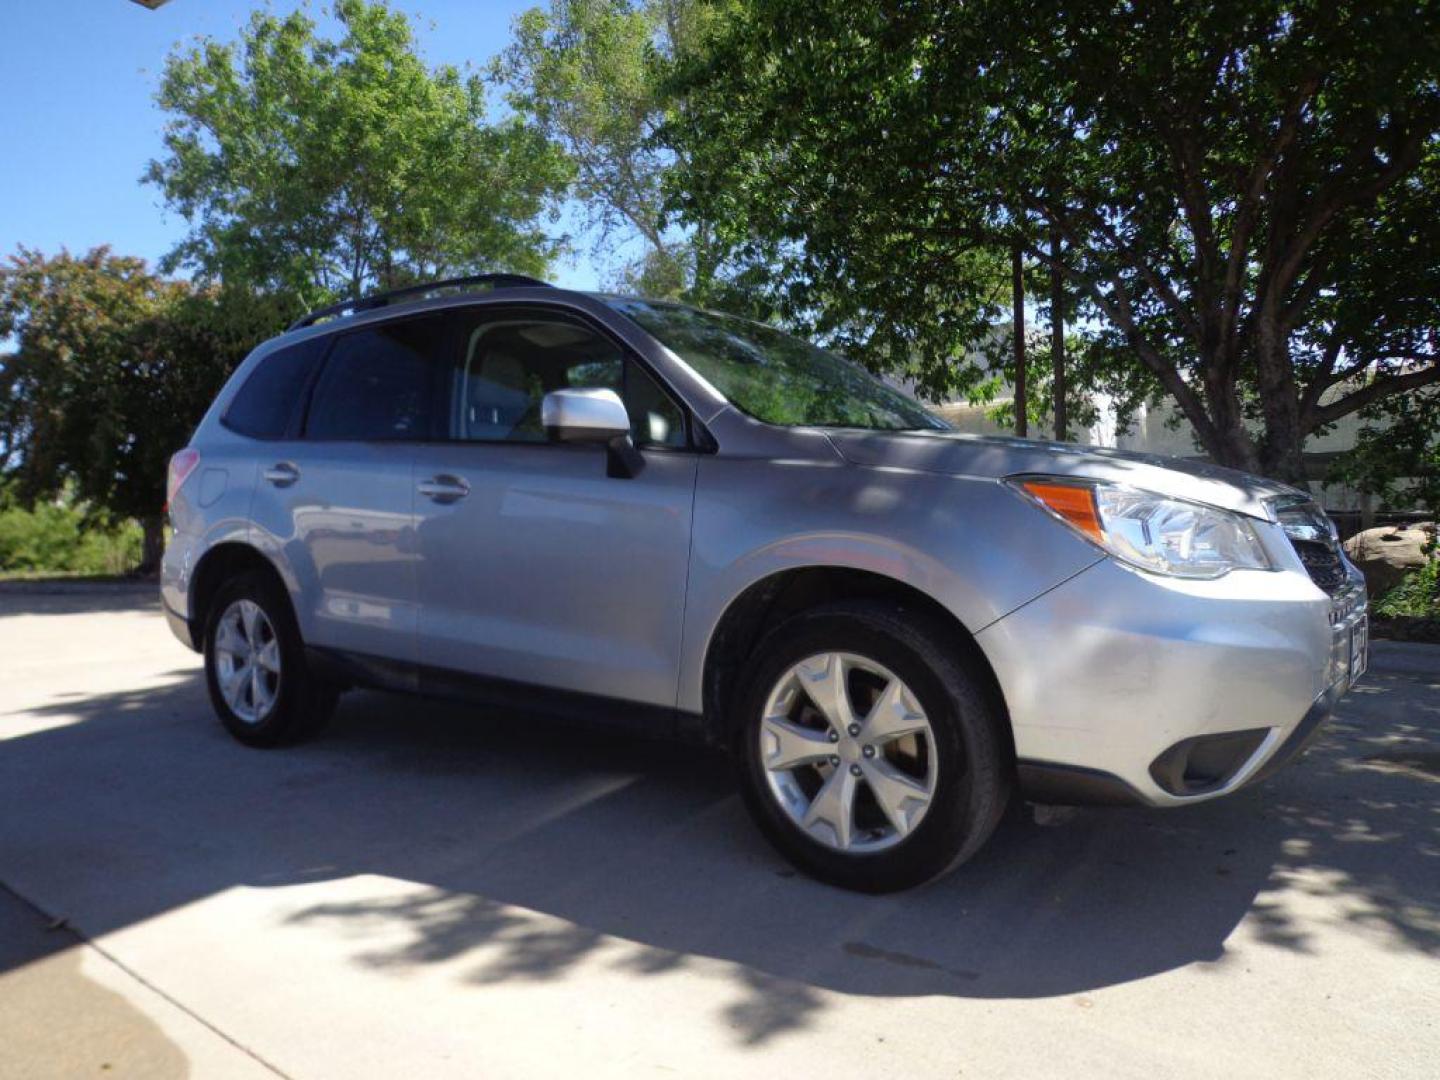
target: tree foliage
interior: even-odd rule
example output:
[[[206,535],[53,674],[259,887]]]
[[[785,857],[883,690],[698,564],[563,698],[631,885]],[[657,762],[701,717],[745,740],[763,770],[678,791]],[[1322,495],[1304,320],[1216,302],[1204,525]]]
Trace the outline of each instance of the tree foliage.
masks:
[[[15,351],[0,356],[0,461],[13,496],[27,504],[65,494],[81,501],[96,519],[138,518],[146,530],[146,563],[153,563],[158,551],[166,469],[170,455],[183,445],[231,370],[283,317],[283,300],[200,288],[155,276],[140,259],[115,255],[103,247],[78,257],[62,252],[53,258],[23,247],[0,268],[0,336],[14,339]]]
[[[963,4],[889,4],[871,0],[734,0],[704,48],[682,56],[673,87],[688,103],[664,134],[682,156],[671,191],[682,213],[716,223],[727,247],[780,253],[777,273],[793,309],[850,332],[851,345],[879,366],[917,365],[932,393],[966,385],[970,342],[1000,313],[986,261],[1019,242],[1034,267],[1049,268],[1051,229],[1063,237],[1062,271],[1079,299],[1081,324],[1092,327],[1087,376],[1129,405],[1164,394],[1175,400],[1207,454],[1222,463],[1299,480],[1304,438],[1371,404],[1440,379],[1434,327],[1440,323],[1440,18],[1430,0],[1337,4],[1315,0],[977,0]]]
[[[1337,461],[1334,478],[1376,496],[1383,505],[1420,508],[1440,516],[1440,385],[1433,385],[1417,391],[1396,395],[1362,412],[1363,421],[1355,447]]]
[[[705,36],[715,8],[708,0],[551,0],[548,6],[529,9],[516,20],[512,42],[493,67],[494,75],[509,87],[509,103],[564,152],[573,169],[572,194],[598,233],[597,251],[608,253],[638,237],[643,252],[622,268],[618,283],[649,295],[678,295],[715,273],[708,224],[697,218],[688,232],[667,228],[664,182],[677,160],[676,151],[656,138],[657,129],[680,106],[664,82],[666,64]]]
[[[281,17],[265,10],[254,13],[235,44],[206,40],[169,57],[157,99],[168,114],[164,158],[151,162],[144,178],[159,187],[168,205],[190,222],[190,232],[162,268],[192,267],[201,278],[295,292],[311,305],[328,295],[357,295],[371,286],[389,287],[437,275],[495,270],[542,273],[555,247],[538,223],[549,199],[567,180],[567,165],[545,138],[518,118],[488,123],[483,79],[450,67],[428,68],[418,55],[408,19],[381,3],[337,0],[332,9],[343,33],[336,41],[323,38],[303,11]]]

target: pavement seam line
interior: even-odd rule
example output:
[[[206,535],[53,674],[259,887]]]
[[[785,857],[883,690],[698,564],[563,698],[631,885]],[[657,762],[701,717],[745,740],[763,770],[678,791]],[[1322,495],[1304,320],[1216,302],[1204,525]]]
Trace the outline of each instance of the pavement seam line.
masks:
[[[255,1051],[246,1046],[138,972],[76,927],[66,918],[55,915],[1,879],[0,889],[47,921],[55,929],[70,935],[77,943],[93,950],[124,973],[270,1072],[284,1080],[294,1080],[291,1076]]]

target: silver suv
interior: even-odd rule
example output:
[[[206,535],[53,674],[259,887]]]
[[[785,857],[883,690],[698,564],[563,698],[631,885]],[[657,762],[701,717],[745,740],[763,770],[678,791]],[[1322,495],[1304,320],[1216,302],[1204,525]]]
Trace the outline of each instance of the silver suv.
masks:
[[[959,435],[907,397],[842,359],[767,326],[671,303],[567,291],[497,274],[402,291],[315,312],[257,350],[238,368],[170,469],[169,511],[174,531],[163,565],[161,596],[173,632],[204,655],[210,696],[225,727],[248,746],[276,746],[314,733],[349,686],[472,698],[511,710],[553,710],[732,749],[749,809],[770,842],[809,874],[874,892],[918,884],[978,850],[1011,800],[1177,806],[1233,793],[1294,755],[1366,664],[1366,595],[1329,522],[1302,491],[1216,467],[1068,445]]]

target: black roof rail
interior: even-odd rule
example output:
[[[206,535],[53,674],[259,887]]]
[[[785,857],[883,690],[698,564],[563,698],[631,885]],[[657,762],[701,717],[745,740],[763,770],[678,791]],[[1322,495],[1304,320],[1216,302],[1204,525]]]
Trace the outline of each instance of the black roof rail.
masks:
[[[408,297],[415,297],[443,290],[487,286],[493,289],[521,287],[552,287],[548,282],[524,275],[512,273],[489,273],[447,279],[391,290],[357,299],[344,301],[311,311],[288,326],[286,332],[314,325],[323,319],[356,314],[391,304]]]

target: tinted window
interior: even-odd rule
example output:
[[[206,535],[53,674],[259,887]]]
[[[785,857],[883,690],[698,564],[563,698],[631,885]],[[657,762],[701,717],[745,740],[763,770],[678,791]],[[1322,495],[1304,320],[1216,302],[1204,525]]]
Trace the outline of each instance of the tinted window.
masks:
[[[527,316],[486,318],[468,326],[455,370],[450,434],[454,438],[470,441],[544,442],[548,438],[540,419],[544,394],[562,388],[610,388],[625,399],[637,445],[685,446],[686,438],[682,412],[672,399],[612,341],[581,323],[553,316]]]
[[[616,297],[610,305],[627,315],[675,352],[742,411],[772,424],[850,427],[888,430],[948,428],[948,424],[924,410],[918,403],[844,358],[761,323],[673,304]]]
[[[330,341],[322,336],[273,352],[264,358],[246,380],[224,414],[223,423],[229,428],[247,436],[273,439],[285,436],[297,403],[315,367]]]
[[[430,437],[431,382],[437,359],[444,354],[444,317],[428,317],[396,321],[342,335],[336,340],[313,396],[306,424],[306,437],[311,439],[373,441],[420,440]]]
[[[684,447],[687,443],[683,412],[675,402],[644,369],[634,362],[628,362],[625,373],[626,383],[624,397],[632,426],[632,437],[637,446],[655,446]]]

